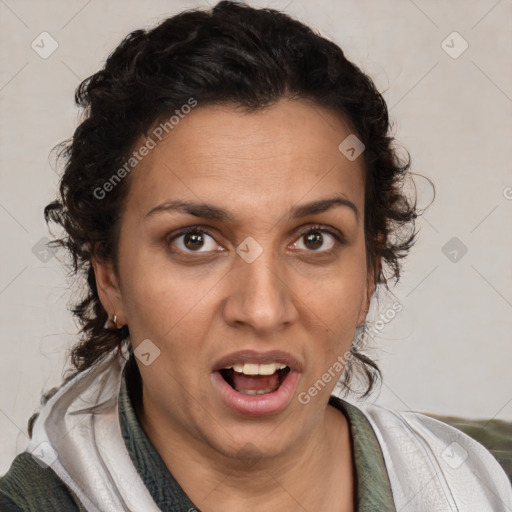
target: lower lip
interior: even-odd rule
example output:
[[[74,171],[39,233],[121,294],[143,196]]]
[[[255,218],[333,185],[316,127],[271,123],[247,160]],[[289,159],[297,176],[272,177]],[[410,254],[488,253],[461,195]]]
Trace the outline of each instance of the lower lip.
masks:
[[[273,414],[278,412],[285,408],[290,402],[298,385],[299,373],[291,370],[276,391],[270,393],[259,395],[248,395],[238,392],[229,385],[218,371],[212,372],[212,379],[214,386],[219,392],[224,403],[232,409],[242,414],[253,416],[261,416]]]

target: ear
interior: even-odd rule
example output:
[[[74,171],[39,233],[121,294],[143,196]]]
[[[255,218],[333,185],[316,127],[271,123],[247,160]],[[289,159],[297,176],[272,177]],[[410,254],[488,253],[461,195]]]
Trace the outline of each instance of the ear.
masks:
[[[377,256],[374,266],[369,273],[367,278],[366,293],[363,299],[359,316],[357,326],[360,326],[365,320],[369,310],[371,302],[371,300],[376,288],[378,277],[380,273],[382,262],[381,256]]]
[[[115,314],[117,318],[117,329],[123,326],[127,323],[123,303],[122,296],[118,280],[111,262],[104,261],[93,257],[91,261],[93,266],[98,294],[102,305],[111,319]]]

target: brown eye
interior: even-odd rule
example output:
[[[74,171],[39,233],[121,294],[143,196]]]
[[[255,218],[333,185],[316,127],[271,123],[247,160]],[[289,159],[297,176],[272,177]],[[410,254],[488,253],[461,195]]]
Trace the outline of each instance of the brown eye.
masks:
[[[183,243],[186,248],[192,250],[196,250],[199,248],[201,248],[204,243],[203,236],[203,234],[197,233],[190,233],[185,235],[184,234],[184,238]]]
[[[217,244],[212,236],[202,229],[192,227],[187,230],[183,230],[175,235],[168,241],[167,246],[176,248],[180,251],[186,253],[203,253],[224,250]]]
[[[321,247],[321,246],[323,242],[323,238],[322,234],[318,231],[312,231],[308,233],[304,235],[303,234],[304,238],[306,247],[313,250],[316,250]]]
[[[312,228],[302,233],[297,241],[293,244],[295,248],[309,252],[328,253],[335,250],[337,245],[342,245],[343,243],[342,236],[329,230],[322,228]]]

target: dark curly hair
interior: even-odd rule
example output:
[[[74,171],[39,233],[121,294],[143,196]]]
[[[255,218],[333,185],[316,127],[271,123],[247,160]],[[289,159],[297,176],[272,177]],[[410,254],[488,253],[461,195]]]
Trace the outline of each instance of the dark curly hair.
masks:
[[[129,334],[128,326],[113,330],[105,328],[107,313],[100,302],[91,261],[92,255],[112,262],[117,273],[117,248],[124,201],[130,186],[129,176],[121,181],[99,200],[97,193],[129,158],[138,139],[193,98],[201,105],[228,104],[250,111],[266,108],[283,98],[307,100],[341,115],[365,146],[363,154],[366,178],[365,195],[365,231],[368,271],[376,284],[388,285],[388,279],[400,280],[400,262],[415,241],[416,199],[406,198],[403,185],[409,173],[410,160],[402,161],[394,144],[385,101],[368,76],[346,58],[338,46],[282,12],[270,9],[261,9],[230,1],[222,1],[210,10],[189,10],[167,19],[151,30],[137,30],[129,34],[108,58],[103,68],[80,84],[75,95],[76,104],[83,109],[83,119],[71,139],[60,146],[59,157],[65,160],[65,169],[60,183],[59,198],[47,205],[44,211],[46,223],[55,222],[64,229],[64,236],[53,241],[52,245],[65,247],[71,257],[71,274],[86,277],[86,295],[71,309],[81,324],[80,341],[71,351],[72,374],[66,380],[93,365],[106,354],[120,349]],[[377,364],[359,350],[363,344],[353,343],[350,366],[355,363],[361,365],[368,384],[364,397],[381,377]],[[348,390],[352,372],[345,371],[344,383]],[[375,263],[380,257],[383,263],[374,273]]]

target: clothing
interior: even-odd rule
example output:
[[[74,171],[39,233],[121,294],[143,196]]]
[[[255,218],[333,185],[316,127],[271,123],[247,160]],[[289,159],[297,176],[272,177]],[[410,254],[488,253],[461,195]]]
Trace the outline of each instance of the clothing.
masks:
[[[81,511],[107,512],[128,510],[132,512],[171,511],[187,512],[201,509],[191,502],[167,468],[141,427],[131,402],[136,391],[133,387],[135,364],[133,357],[126,352],[106,358],[93,368],[74,378],[56,393],[42,409],[39,417],[34,425],[33,436],[26,452],[16,457],[8,473],[0,481],[0,511]],[[512,491],[504,471],[486,449],[461,432],[438,421],[417,413],[398,413],[374,406],[360,408],[332,396],[329,403],[346,415],[350,428],[355,465],[357,512],[464,510],[496,511],[512,509]],[[456,459],[441,459],[439,449],[454,441],[470,455],[465,463],[456,469],[445,464]],[[30,453],[51,465],[44,470]]]

